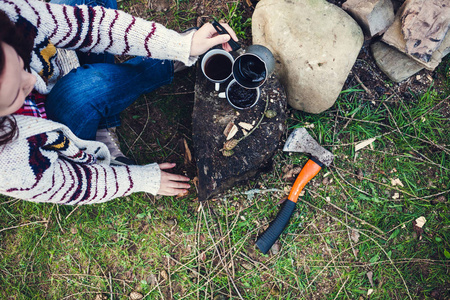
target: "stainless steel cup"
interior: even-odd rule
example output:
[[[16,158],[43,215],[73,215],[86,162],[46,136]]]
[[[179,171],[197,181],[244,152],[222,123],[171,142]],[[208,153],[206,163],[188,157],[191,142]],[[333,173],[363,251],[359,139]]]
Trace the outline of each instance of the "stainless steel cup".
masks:
[[[236,58],[234,61],[232,70],[234,78],[241,86],[250,89],[256,88],[262,85],[273,72],[275,67],[275,59],[272,53],[267,47],[260,45],[251,45],[246,49],[245,53]]]

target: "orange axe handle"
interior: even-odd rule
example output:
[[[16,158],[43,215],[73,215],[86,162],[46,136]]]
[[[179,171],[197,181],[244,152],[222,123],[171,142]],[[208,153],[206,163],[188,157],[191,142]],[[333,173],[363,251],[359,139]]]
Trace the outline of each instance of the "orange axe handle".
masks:
[[[271,223],[264,233],[259,237],[256,243],[259,249],[265,254],[266,254],[281,234],[284,229],[287,225],[294,210],[299,196],[304,187],[311,179],[315,177],[322,168],[323,164],[312,156],[307,162],[296,179],[287,200],[284,202],[283,206],[278,213],[276,218]]]
[[[288,197],[289,200],[294,202],[295,203],[296,203],[301,192],[307,183],[318,174],[322,167],[321,163],[318,164],[315,159],[309,159],[297,177],[292,188],[291,187],[290,193]]]

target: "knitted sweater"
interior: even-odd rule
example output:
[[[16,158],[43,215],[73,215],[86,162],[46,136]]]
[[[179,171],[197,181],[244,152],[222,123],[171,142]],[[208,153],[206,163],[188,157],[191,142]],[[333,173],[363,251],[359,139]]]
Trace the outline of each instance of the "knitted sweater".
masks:
[[[34,39],[34,47],[30,66],[32,72],[37,78],[35,89],[42,94],[48,94],[56,82],[67,72],[62,59],[58,59],[59,52],[56,48],[62,48],[97,53],[107,52],[117,55],[131,55],[151,57],[159,59],[168,59],[180,61],[189,66],[196,62],[197,57],[190,57],[190,50],[193,31],[186,35],[182,35],[161,25],[151,21],[146,21],[118,10],[106,9],[100,6],[92,7],[83,5],[75,7],[48,3],[35,0],[0,0],[0,7],[17,26],[25,28],[29,38]]]
[[[128,195],[134,192],[148,192],[154,194],[158,191],[160,183],[160,169],[156,163],[142,166],[109,166],[110,154],[106,146],[100,142],[82,140],[78,138],[65,126],[49,120],[28,116],[16,115],[20,136],[11,142],[0,148],[0,194],[35,202],[45,202],[65,204],[88,204],[105,202],[114,198]]]
[[[87,204],[103,202],[139,191],[156,194],[160,186],[160,170],[157,164],[142,166],[110,166],[110,153],[104,144],[93,141],[80,140],[64,125],[44,119],[17,115],[16,119],[19,127],[19,136],[11,142],[0,148],[0,194],[31,201],[70,204]],[[54,4],[33,0],[0,0],[0,9],[4,11],[17,26],[24,27],[34,43],[30,67],[32,72],[37,78],[35,89],[42,94],[47,94],[58,80],[69,71],[66,54],[67,49],[98,53],[107,52],[121,55],[125,54],[163,59],[179,60],[188,66],[194,64],[197,58],[189,56],[193,31],[183,36],[156,23],[137,18],[123,12],[97,7],[80,6],[74,7]]]

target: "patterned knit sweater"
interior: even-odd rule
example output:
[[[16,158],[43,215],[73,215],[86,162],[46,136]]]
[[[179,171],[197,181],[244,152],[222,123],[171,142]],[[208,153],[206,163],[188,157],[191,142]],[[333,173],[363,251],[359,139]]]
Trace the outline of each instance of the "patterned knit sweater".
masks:
[[[66,204],[89,204],[103,202],[135,192],[148,192],[154,194],[158,191],[160,183],[160,169],[156,163],[142,166],[109,166],[110,154],[107,148],[103,143],[82,140],[78,138],[64,125],[45,119],[29,116],[15,115],[19,128],[19,137],[0,148],[0,193],[15,198],[37,202],[46,202]]]
[[[93,141],[80,140],[64,125],[44,119],[34,117],[15,115],[19,128],[19,136],[7,145],[0,147],[0,194],[31,201],[70,204],[87,204],[103,202],[135,192],[147,192],[156,194],[160,186],[160,170],[157,164],[141,166],[110,166],[110,153],[104,144]],[[17,26],[24,27],[30,38],[34,40],[34,49],[32,53],[31,71],[37,78],[35,89],[42,94],[47,94],[59,78],[68,72],[66,56],[61,57],[61,53],[66,53],[67,49],[98,53],[126,54],[164,59],[178,60],[189,66],[196,62],[197,57],[190,57],[190,50],[193,31],[186,35],[181,35],[158,24],[140,19],[120,11],[106,9],[102,7],[79,6],[75,7],[51,4],[34,0],[0,0],[0,9],[4,11]]]
[[[4,11],[17,26],[24,28],[29,38],[34,40],[34,49],[32,53],[31,68],[33,74],[37,77],[36,90],[42,94],[48,94],[56,82],[67,72],[62,59],[58,59],[58,48],[62,48],[97,53],[108,52],[117,55],[130,55],[143,56],[164,59],[178,60],[189,66],[196,62],[197,57],[190,57],[190,50],[193,31],[186,35],[182,35],[159,24],[134,17],[122,11],[107,9],[100,6],[93,7],[85,6],[71,6],[52,4],[35,0],[0,0],[0,9]]]

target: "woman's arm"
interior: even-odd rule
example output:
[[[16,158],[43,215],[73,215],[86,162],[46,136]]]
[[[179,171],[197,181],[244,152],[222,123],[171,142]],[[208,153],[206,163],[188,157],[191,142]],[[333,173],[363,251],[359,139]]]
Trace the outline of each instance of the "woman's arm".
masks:
[[[119,10],[107,9],[100,6],[93,7],[87,6],[70,6],[53,4],[35,0],[16,0],[12,1],[0,0],[0,9],[4,10],[16,24],[28,21],[36,28],[37,32],[30,28],[30,36],[36,35],[35,44],[45,43],[48,39],[54,46],[69,49],[74,49],[87,52],[101,53],[106,52],[119,55],[133,55],[151,57],[161,59],[179,60],[190,66],[195,61],[190,54],[192,38],[195,31],[182,35],[157,23],[138,18]]]

